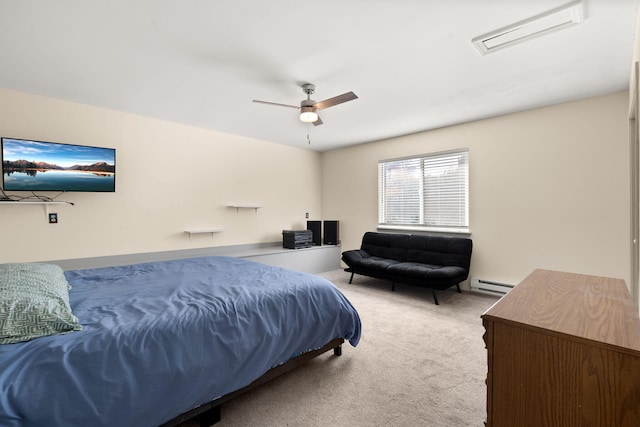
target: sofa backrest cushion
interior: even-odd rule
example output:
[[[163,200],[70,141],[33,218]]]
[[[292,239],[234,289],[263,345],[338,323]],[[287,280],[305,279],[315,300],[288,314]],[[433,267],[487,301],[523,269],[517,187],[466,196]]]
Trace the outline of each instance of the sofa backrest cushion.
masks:
[[[406,261],[411,262],[415,262],[434,265],[447,266],[457,266],[469,270],[472,248],[472,240],[465,238],[438,236],[420,235],[411,235],[408,246]]]
[[[407,234],[395,234],[372,232],[366,232],[363,237],[361,249],[371,256],[373,256],[401,261],[405,260],[407,248],[410,236]]]

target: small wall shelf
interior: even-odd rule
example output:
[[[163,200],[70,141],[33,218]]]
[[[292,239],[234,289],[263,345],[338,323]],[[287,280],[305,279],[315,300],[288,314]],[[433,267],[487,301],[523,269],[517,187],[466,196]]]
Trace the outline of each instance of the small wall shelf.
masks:
[[[72,203],[61,201],[14,201],[0,200],[0,204],[11,205],[19,205],[17,204],[24,205],[52,205],[56,204],[61,205],[66,204],[70,204]]]
[[[226,206],[230,208],[235,208],[237,213],[238,213],[240,209],[254,209],[256,213],[258,209],[262,207],[262,206],[255,204],[247,204],[231,203]]]
[[[223,229],[217,228],[208,228],[204,229],[188,229],[184,232],[188,234],[190,239],[195,234],[206,234],[210,233],[212,238],[213,238],[214,234],[224,231]]]
[[[15,205],[39,205],[44,207],[46,218],[49,214],[49,207],[52,205],[75,205],[71,202],[59,201],[18,201],[0,200],[0,205],[8,206]]]

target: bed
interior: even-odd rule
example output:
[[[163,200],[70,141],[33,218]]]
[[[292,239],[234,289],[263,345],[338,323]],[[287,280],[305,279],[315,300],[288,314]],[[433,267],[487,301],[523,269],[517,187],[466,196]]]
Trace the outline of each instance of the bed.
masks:
[[[68,303],[79,323],[66,332],[0,346],[0,426],[54,426],[58,425],[127,426],[175,425],[194,416],[219,417],[219,404],[237,393],[260,383],[309,358],[331,349],[339,356],[343,339],[355,347],[360,339],[361,325],[357,311],[332,283],[320,277],[236,258],[215,256],[64,272],[64,277],[70,286]]]

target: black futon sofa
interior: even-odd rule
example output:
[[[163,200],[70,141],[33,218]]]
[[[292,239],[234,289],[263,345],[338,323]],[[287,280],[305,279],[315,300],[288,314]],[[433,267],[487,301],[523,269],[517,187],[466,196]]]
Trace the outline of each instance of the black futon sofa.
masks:
[[[435,290],[443,290],[455,285],[460,293],[459,284],[468,277],[472,248],[472,241],[467,238],[421,235],[368,232],[363,235],[361,248],[357,250],[349,250],[342,253],[342,259],[348,267],[344,270],[352,273],[349,281],[350,285],[355,274],[363,275],[392,281],[392,291],[395,291],[395,283],[400,283],[424,287],[432,289],[435,304],[439,304]]]

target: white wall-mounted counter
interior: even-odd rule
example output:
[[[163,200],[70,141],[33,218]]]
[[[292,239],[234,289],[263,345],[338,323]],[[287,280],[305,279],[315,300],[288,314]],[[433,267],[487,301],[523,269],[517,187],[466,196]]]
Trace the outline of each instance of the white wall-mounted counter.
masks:
[[[341,250],[341,245],[325,245],[299,249],[284,249],[281,242],[266,243],[200,248],[171,251],[117,255],[100,257],[45,261],[59,265],[65,270],[69,270],[93,268],[177,259],[206,256],[232,256],[247,259],[265,264],[287,268],[296,271],[311,273],[320,273],[341,268],[340,262]]]

